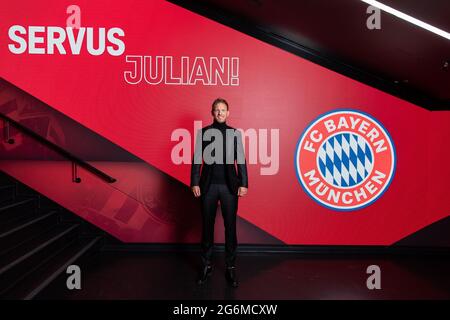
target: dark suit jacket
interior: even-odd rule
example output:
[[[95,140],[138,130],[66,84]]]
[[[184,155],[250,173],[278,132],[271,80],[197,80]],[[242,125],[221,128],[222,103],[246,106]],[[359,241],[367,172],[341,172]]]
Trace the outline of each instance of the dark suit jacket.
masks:
[[[237,195],[239,187],[248,187],[248,177],[245,156],[242,141],[242,134],[237,130],[227,125],[225,129],[233,129],[236,135],[234,138],[234,164],[225,164],[225,174],[227,186],[233,194]],[[199,186],[202,194],[204,194],[208,191],[211,181],[212,175],[212,171],[214,164],[208,164],[203,161],[203,152],[206,146],[207,146],[214,141],[207,141],[203,140],[200,146],[201,138],[207,129],[213,128],[213,126],[209,125],[198,131],[196,140],[195,147],[191,170],[191,186]],[[195,163],[196,154],[202,160],[201,163]],[[242,161],[238,161],[239,158]],[[224,139],[226,141],[225,136]]]

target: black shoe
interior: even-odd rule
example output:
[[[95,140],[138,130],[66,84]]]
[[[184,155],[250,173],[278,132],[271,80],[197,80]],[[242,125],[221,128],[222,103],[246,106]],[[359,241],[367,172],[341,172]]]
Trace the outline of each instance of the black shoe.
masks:
[[[197,280],[197,284],[200,285],[204,284],[207,280],[208,278],[211,274],[213,269],[211,265],[205,265],[207,266],[203,266],[200,272],[200,274]]]
[[[227,282],[233,287],[238,287],[238,282],[236,274],[236,268],[234,267],[228,267],[226,268],[226,272],[225,274]]]

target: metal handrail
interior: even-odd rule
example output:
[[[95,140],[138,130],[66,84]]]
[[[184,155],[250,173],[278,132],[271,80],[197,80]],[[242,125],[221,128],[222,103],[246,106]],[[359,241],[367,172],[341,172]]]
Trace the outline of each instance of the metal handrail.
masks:
[[[0,118],[2,118],[4,122],[4,138],[6,143],[12,144],[16,141],[9,137],[9,123],[24,133],[58,153],[72,162],[72,181],[78,183],[82,181],[77,175],[77,165],[85,169],[105,181],[109,183],[113,183],[117,181],[116,179],[112,177],[88,163],[65,150],[59,146],[53,143],[26,127],[4,114],[0,112]]]

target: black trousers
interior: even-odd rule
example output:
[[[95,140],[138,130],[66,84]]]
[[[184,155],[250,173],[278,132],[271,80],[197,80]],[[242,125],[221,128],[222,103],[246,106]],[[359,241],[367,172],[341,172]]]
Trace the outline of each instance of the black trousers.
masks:
[[[202,237],[201,241],[202,261],[204,265],[210,264],[213,252],[214,242],[214,226],[218,204],[218,201],[220,201],[225,230],[225,255],[227,268],[235,265],[237,244],[236,225],[236,218],[238,206],[238,196],[232,194],[226,184],[211,184],[207,193],[201,195],[202,209]]]

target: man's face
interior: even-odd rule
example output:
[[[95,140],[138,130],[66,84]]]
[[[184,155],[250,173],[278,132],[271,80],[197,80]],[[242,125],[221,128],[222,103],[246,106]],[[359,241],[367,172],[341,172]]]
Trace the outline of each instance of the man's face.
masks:
[[[221,102],[217,104],[216,104],[213,111],[212,110],[212,114],[214,118],[217,122],[221,123],[225,122],[228,116],[229,116],[229,112],[227,109],[227,105]]]

